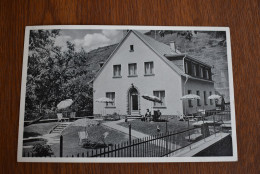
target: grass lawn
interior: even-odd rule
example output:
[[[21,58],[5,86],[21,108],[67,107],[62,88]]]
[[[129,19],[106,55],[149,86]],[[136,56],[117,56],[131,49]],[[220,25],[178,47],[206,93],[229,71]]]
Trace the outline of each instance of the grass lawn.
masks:
[[[63,156],[70,156],[80,154],[92,151],[92,149],[84,148],[78,144],[79,142],[78,132],[86,130],[85,129],[85,127],[75,126],[69,126],[69,127],[65,129],[62,133],[63,137]],[[91,141],[96,142],[99,137],[104,133],[107,132],[109,133],[105,140],[106,143],[112,145],[120,143],[128,140],[128,136],[127,135],[122,133],[115,130],[110,129],[101,125],[99,126],[87,127],[87,131],[89,135]],[[59,156],[59,144],[55,144],[51,146],[55,156]]]
[[[24,127],[24,136],[23,138],[33,137],[42,135],[47,134],[51,131],[50,130],[58,124],[57,122],[52,122],[48,123],[45,123],[33,124],[26,127]]]
[[[77,126],[73,126],[71,125],[65,129],[62,133],[63,137],[63,156],[70,156],[74,155],[75,157],[79,152],[80,154],[92,151],[92,149],[86,148],[84,148],[78,144],[79,142],[78,132],[80,131],[84,131],[86,127]],[[106,143],[112,145],[116,144],[121,143],[128,140],[128,135],[106,127],[101,125],[97,126],[87,127],[86,129],[89,135],[89,139],[94,142],[96,142],[101,135],[106,132],[108,132],[109,133],[105,140]],[[58,123],[55,122],[51,123],[46,123],[34,124],[24,128],[24,134],[28,137],[37,136],[41,135],[48,134],[51,129]],[[53,150],[55,156],[59,156],[60,149],[59,148],[60,144],[58,143],[56,144],[51,145],[51,149]],[[45,143],[38,141],[40,142],[29,143],[23,144],[26,145],[32,145],[36,143]],[[29,148],[28,149],[24,149],[24,152],[29,152],[33,149]]]
[[[130,121],[127,123],[123,122],[118,124],[127,128],[130,122],[131,124],[132,129],[149,135],[154,135],[158,134],[157,130],[157,126],[159,126],[160,130],[161,134],[162,133],[166,132],[166,122],[144,122],[139,119],[135,119],[137,120]],[[169,119],[167,123],[168,131],[170,131],[170,132],[183,130],[188,128],[188,122],[182,121],[178,121],[180,120],[176,117],[171,117],[173,118]],[[191,122],[190,125],[191,127]]]

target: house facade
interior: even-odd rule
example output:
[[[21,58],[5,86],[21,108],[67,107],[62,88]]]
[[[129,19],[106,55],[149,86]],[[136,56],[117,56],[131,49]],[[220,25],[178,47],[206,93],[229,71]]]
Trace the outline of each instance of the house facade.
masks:
[[[186,55],[180,53],[175,47],[174,43],[171,43],[170,46],[159,42],[137,31],[129,31],[99,71],[93,81],[93,98],[94,114],[110,114],[117,113],[127,115],[144,115],[147,109],[160,110],[163,115],[177,115],[185,113],[188,114],[195,113],[199,109],[211,109],[215,108],[215,103],[207,99],[208,96],[215,93],[214,84],[211,78],[211,67],[206,64]],[[179,99],[188,93],[197,94],[201,97],[201,101],[183,101]],[[141,97],[145,94],[157,96],[164,102],[160,103],[154,103]],[[106,97],[112,99],[114,103],[98,103],[94,101],[102,97]]]

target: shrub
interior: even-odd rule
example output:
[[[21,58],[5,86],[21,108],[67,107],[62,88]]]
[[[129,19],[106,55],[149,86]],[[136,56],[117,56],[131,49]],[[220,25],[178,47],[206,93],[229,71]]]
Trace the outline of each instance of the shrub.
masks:
[[[120,120],[120,115],[113,113],[113,115],[108,115],[104,117],[104,120],[107,121],[115,121]]]
[[[53,155],[52,149],[51,149],[49,145],[35,144],[33,148],[33,154],[34,152],[35,156],[40,157],[50,156]]]

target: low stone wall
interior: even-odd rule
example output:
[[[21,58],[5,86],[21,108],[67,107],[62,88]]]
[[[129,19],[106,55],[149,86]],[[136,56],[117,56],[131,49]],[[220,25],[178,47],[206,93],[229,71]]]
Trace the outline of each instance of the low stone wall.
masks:
[[[232,140],[231,135],[230,135],[226,137],[214,144],[201,151],[195,155],[194,156],[198,157],[221,156],[232,156],[233,154],[232,144]]]

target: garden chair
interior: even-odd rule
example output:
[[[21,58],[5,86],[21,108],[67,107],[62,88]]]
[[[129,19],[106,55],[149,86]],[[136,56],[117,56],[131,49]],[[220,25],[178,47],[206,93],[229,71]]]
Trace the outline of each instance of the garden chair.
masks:
[[[62,113],[57,113],[57,116],[58,122],[61,122],[63,117]]]
[[[153,117],[153,121],[158,121],[158,120],[160,116],[158,113],[158,111],[154,111],[154,115],[151,117]]]
[[[71,112],[70,115],[70,119],[75,119],[76,115],[76,112]]]
[[[179,121],[187,121],[188,119],[185,115],[180,113],[178,110],[177,112],[179,119]]]
[[[78,132],[79,139],[79,143],[77,144],[82,145],[85,144],[83,143],[89,142],[88,135],[87,131],[81,131],[83,132]]]

